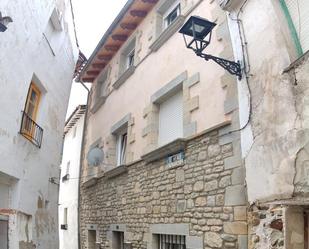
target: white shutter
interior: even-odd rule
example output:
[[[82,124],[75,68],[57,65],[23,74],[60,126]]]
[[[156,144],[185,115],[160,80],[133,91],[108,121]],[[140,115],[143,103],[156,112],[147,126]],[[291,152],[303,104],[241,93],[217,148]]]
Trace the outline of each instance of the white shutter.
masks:
[[[288,9],[293,22],[301,45],[303,50],[303,52],[305,52],[309,50],[309,0],[285,0]]]
[[[182,90],[176,94],[172,96],[164,102],[160,104],[159,117],[159,137],[158,142],[159,146],[166,144],[178,138],[183,137],[183,103]]]

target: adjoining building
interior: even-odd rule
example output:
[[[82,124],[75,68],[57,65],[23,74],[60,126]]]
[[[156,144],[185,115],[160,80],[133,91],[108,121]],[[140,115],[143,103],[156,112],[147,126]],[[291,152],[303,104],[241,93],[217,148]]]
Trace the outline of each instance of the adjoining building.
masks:
[[[78,203],[80,168],[80,157],[83,133],[86,105],[79,105],[67,120],[64,131],[64,140],[62,160],[60,167],[61,172],[60,177],[59,202],[59,248],[61,249],[78,248]]]
[[[188,0],[130,0],[124,7],[100,41],[88,62],[79,75],[79,80],[93,83],[86,123],[85,139],[82,161],[80,231],[82,248],[182,248],[308,248],[308,166],[308,84],[308,44],[309,38],[307,14],[309,10],[308,1],[238,0],[224,1]],[[177,32],[191,16],[199,16],[216,23],[207,53],[233,61],[241,61],[242,79],[231,75],[216,64],[203,60],[185,47],[182,35]],[[94,148],[100,148],[104,153],[104,159],[99,166],[94,167],[87,163],[86,155]]]
[[[13,20],[1,34],[0,49],[0,66],[1,70],[0,85],[2,95],[0,99],[1,110],[0,125],[0,153],[1,157],[0,172],[0,249],[22,249],[26,248],[49,249],[58,249],[58,203],[60,155],[62,144],[63,129],[72,80],[79,52],[75,40],[70,2],[60,0],[58,1],[0,1],[0,10],[3,16],[8,16]]]

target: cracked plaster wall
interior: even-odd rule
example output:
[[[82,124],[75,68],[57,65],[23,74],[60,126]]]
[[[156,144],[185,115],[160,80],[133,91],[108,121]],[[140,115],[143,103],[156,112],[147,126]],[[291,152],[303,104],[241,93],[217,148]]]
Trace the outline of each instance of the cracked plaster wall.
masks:
[[[221,1],[221,6],[236,16],[242,4],[246,1],[239,15],[247,43],[247,70],[251,69],[247,75],[251,94],[250,98],[252,112],[249,125],[242,133],[242,149],[246,167],[246,180],[248,188],[248,202],[288,199],[300,194],[304,195],[308,188],[308,183],[302,174],[308,171],[308,143],[309,139],[308,126],[308,108],[306,104],[308,100],[308,59],[306,58],[294,68],[284,73],[285,69],[297,58],[284,14],[278,1],[269,0],[261,2],[256,0],[242,1]],[[230,31],[234,43],[239,34],[236,29],[231,30],[234,21],[230,17]],[[242,98],[249,98],[247,94],[242,97],[240,93],[240,104],[242,104]],[[238,83],[241,87],[246,84],[244,79]],[[239,45],[238,43],[234,52],[239,53]]]

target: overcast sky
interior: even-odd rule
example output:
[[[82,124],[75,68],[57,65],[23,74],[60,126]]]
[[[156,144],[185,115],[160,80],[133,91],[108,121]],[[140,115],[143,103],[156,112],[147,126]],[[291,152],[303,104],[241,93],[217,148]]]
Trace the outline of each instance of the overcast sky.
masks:
[[[127,0],[115,0],[111,1],[107,0],[72,0],[73,7],[77,32],[77,36],[79,43],[80,48],[87,58],[89,58],[99,41],[103,35],[120,11],[125,4]],[[87,93],[85,89],[78,83],[73,82],[67,116],[68,117],[75,108],[80,104],[86,104],[86,99]]]

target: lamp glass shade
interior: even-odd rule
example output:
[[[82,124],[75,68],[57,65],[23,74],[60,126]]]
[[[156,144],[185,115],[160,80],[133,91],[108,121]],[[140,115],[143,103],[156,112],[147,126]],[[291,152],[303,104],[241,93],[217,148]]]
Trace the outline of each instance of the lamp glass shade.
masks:
[[[0,22],[0,32],[2,32],[6,31],[7,27],[5,25]]]
[[[216,23],[211,22],[203,18],[196,16],[191,16],[188,20],[183,26],[180,30],[179,33],[190,36],[196,39],[200,39],[203,40],[212,30],[216,25]]]

